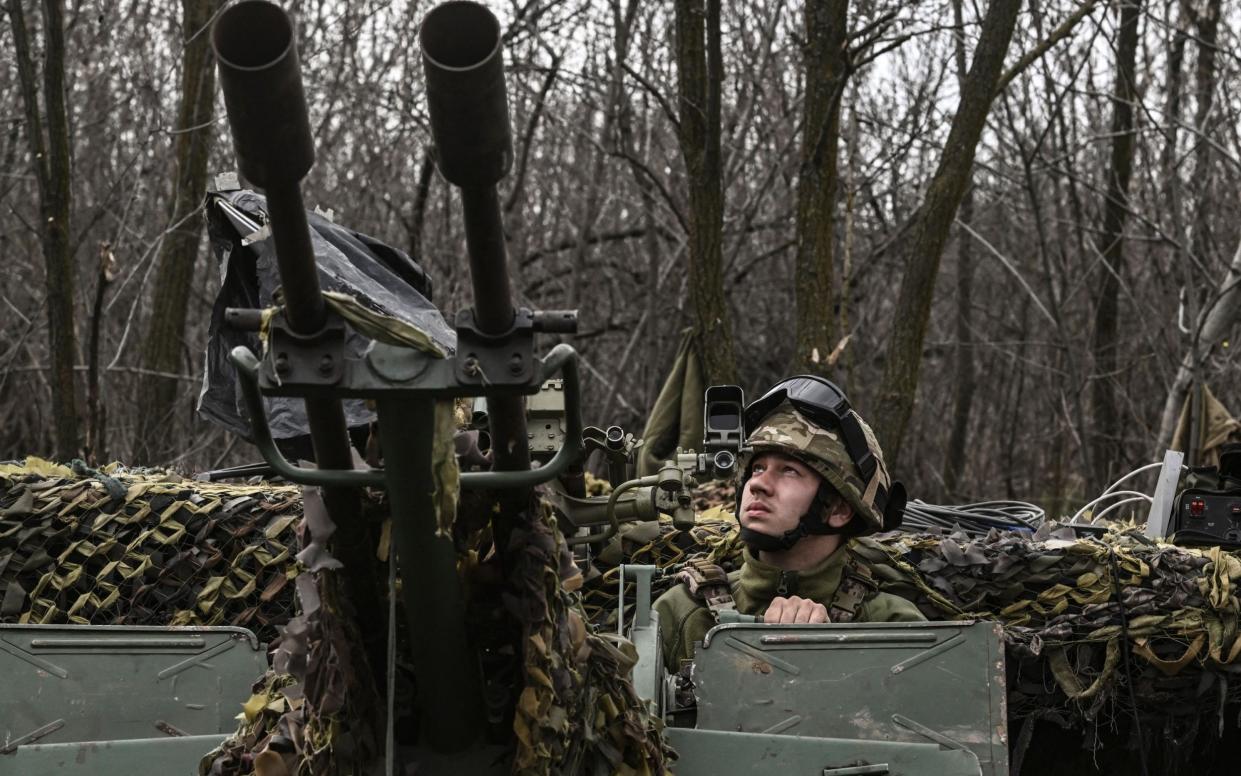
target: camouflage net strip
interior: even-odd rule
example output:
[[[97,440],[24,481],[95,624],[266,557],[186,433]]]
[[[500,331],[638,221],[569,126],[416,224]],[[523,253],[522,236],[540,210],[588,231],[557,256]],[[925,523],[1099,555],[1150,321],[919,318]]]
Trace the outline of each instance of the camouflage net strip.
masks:
[[[273,773],[307,774],[344,773],[374,755],[375,730],[359,726],[359,708],[380,708],[358,680],[355,637],[339,608],[323,537],[301,518],[315,511],[296,485],[200,483],[164,471],[129,471],[115,464],[99,472],[76,471],[31,457],[22,463],[0,463],[0,621],[85,624],[222,624],[246,626],[277,646],[274,668],[256,682],[251,698],[242,705],[237,733],[201,763],[202,774],[245,774],[264,761]],[[545,515],[511,537],[519,562],[505,605],[521,623],[525,646],[515,720],[514,773],[580,772],[634,774],[661,773],[671,755],[625,675],[637,658],[630,643],[595,631],[575,594],[582,581],[550,516]],[[297,556],[321,571],[308,574]]]
[[[671,756],[661,738],[662,723],[647,713],[627,677],[638,657],[631,642],[601,633],[587,624],[584,612],[573,593],[583,582],[553,518],[546,514],[512,534],[511,545],[520,555],[515,574],[528,589],[520,589],[526,646],[524,660],[525,686],[519,698],[513,727],[519,741],[513,772],[525,774],[610,773],[624,775],[663,773]]]
[[[300,536],[306,551],[315,546],[317,570],[308,570],[297,578],[296,589],[299,613],[283,628],[272,658],[272,668],[254,684],[252,696],[243,705],[237,732],[200,761],[199,776],[239,776],[253,772],[275,776],[313,776],[362,773],[380,756],[382,709],[355,619],[343,616],[342,581],[332,570],[340,565],[324,548],[334,529],[318,489],[301,488],[306,515]]]
[[[295,554],[297,524],[302,513],[301,497],[295,486],[221,484],[192,481],[164,471],[128,471],[115,464],[98,472],[76,471],[32,457],[21,463],[0,463],[0,622],[47,624],[230,625],[249,627],[264,641],[270,641],[293,614],[293,581],[300,571]]]

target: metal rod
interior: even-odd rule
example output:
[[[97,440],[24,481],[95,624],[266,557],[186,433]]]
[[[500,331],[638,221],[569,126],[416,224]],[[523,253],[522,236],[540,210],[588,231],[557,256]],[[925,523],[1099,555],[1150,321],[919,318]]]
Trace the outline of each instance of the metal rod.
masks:
[[[300,72],[295,27],[289,15],[274,3],[253,1],[234,4],[221,13],[212,30],[212,40],[240,169],[246,178],[265,189],[269,221],[281,283],[286,318],[293,333],[307,335],[320,331],[328,318],[299,183],[314,164],[314,147]],[[347,487],[329,487],[323,494],[324,504],[337,527],[331,549],[344,566],[340,573],[349,603],[360,622],[376,622],[382,618],[382,607],[371,586],[368,572],[372,562],[366,527],[361,520],[360,491]],[[342,404],[338,398],[304,400],[316,465],[322,470],[352,470],[353,454]],[[385,655],[382,635],[363,629],[362,636],[373,678],[378,682]]]
[[[420,732],[424,744],[439,752],[462,751],[481,738],[483,726],[481,686],[477,656],[468,643],[464,618],[464,604],[457,568],[456,552],[450,537],[439,534],[433,497],[431,435],[409,433],[411,429],[433,429],[435,406],[431,399],[389,398],[378,402],[379,424],[388,476],[387,487],[392,508],[392,531],[401,577],[401,591],[412,642],[413,660],[421,709]]]
[[[466,187],[461,189],[464,222],[472,285],[475,302],[475,320],[482,333],[494,335],[504,334],[512,327],[515,314],[508,268],[507,255],[498,194],[495,185],[481,187]]]
[[[266,189],[267,208],[281,281],[281,291],[285,307],[285,316],[295,334],[311,334],[323,327],[326,317],[326,307],[323,300],[307,217],[299,184],[272,184]]]

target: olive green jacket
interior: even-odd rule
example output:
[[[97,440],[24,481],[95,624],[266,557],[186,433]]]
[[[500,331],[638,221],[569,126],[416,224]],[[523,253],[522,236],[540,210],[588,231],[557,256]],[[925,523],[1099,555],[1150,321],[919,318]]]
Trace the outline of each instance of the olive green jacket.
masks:
[[[776,596],[809,598],[830,608],[839,588],[849,552],[842,547],[817,566],[800,572],[784,570],[755,558],[748,549],[744,551],[744,562],[740,571],[728,575],[736,608],[741,614],[762,615]],[[716,623],[714,615],[700,602],[692,597],[684,584],[679,584],[659,597],[654,606],[659,615],[664,660],[669,671],[677,671],[682,661],[692,659],[695,646]],[[925,616],[910,602],[895,595],[879,592],[859,605],[855,618],[857,622],[906,622],[925,621]]]

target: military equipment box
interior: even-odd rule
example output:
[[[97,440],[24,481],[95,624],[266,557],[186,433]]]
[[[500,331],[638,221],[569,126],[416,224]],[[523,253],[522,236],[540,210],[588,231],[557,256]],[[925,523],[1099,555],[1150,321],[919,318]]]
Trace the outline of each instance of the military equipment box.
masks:
[[[251,631],[234,627],[187,627],[0,625],[0,673],[7,685],[0,699],[0,776],[38,776],[42,774],[195,773],[200,759],[236,728],[235,718],[267,664],[263,649]]]
[[[1004,649],[999,624],[987,622],[933,622],[929,623],[873,623],[804,626],[727,623],[712,628],[698,648],[691,674],[697,706],[695,728],[669,728],[669,740],[679,753],[678,775],[732,772],[828,775],[863,774],[948,774],[1004,776],[1008,767]]]

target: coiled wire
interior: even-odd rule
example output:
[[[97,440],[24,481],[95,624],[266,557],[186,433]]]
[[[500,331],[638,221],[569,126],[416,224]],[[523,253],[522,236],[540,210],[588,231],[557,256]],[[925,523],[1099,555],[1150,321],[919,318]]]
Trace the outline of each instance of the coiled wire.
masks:
[[[993,529],[1028,532],[1033,532],[1045,519],[1045,510],[1029,502],[1000,500],[979,502],[961,505],[937,505],[914,499],[907,504],[900,531],[909,532],[949,532],[962,531],[971,536],[984,536]]]

